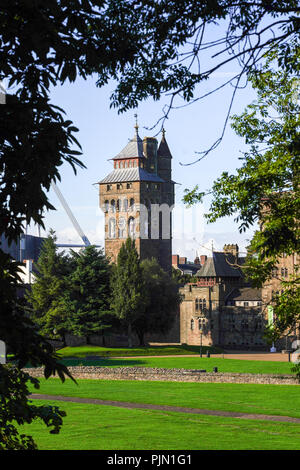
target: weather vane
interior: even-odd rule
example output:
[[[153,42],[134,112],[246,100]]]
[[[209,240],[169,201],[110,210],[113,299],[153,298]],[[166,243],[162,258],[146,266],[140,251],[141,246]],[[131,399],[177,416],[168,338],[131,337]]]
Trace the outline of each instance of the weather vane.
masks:
[[[139,128],[138,123],[138,117],[137,113],[134,114],[135,120],[135,126],[134,126],[136,130],[137,133],[138,131],[138,126]]]

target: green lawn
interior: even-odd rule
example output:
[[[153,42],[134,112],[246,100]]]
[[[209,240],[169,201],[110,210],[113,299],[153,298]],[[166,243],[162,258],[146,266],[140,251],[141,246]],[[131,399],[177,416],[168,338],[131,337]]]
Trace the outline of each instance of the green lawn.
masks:
[[[102,356],[106,357],[123,356],[140,356],[155,355],[159,356],[162,355],[199,354],[199,346],[177,345],[179,346],[155,346],[149,347],[127,348],[113,348],[84,345],[86,346],[72,347],[66,347],[57,351],[62,358],[74,357],[83,358],[87,356]],[[207,347],[205,346],[202,348],[205,355],[207,350],[213,353],[221,353],[222,349],[215,347]]]
[[[291,374],[292,363],[284,362],[247,360],[214,358],[213,356],[209,358],[196,356],[189,357],[154,357],[132,358],[105,358],[97,360],[71,359],[64,359],[63,361],[67,366],[86,365],[90,365],[114,367],[128,366],[135,367],[139,366],[143,367],[166,368],[204,369],[211,373],[214,367],[218,367],[218,372],[254,373],[252,374]]]
[[[107,406],[102,406],[71,403],[58,403],[67,413],[61,432],[57,435],[51,435],[43,423],[38,422],[20,427],[20,432],[32,435],[41,450],[178,450],[248,450],[299,450],[299,441],[300,425],[287,423],[272,423],[264,421],[256,421],[233,418],[227,418],[168,412],[124,409]],[[35,404],[50,403],[45,401],[35,401]]]
[[[37,391],[31,388],[32,393],[69,396],[138,403],[179,406],[204,409],[243,412],[247,413],[268,414],[296,417],[300,417],[300,387],[296,385],[275,385],[203,383],[156,382],[144,381],[115,381],[78,379],[78,386],[69,379],[62,384],[60,380],[54,378],[48,380],[40,379],[41,388]]]

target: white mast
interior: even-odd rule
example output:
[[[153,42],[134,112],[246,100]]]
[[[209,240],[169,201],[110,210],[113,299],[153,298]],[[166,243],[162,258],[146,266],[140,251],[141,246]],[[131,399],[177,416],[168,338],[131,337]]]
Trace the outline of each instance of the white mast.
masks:
[[[51,185],[66,212],[70,219],[75,229],[82,240],[85,246],[89,246],[90,242],[82,230],[77,221],[75,217],[71,211],[68,205],[61,192],[58,188],[54,182],[51,182]]]

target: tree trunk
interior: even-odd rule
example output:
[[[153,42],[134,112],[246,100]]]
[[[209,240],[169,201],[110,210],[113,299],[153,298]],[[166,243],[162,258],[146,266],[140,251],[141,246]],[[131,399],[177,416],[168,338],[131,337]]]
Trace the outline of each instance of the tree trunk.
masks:
[[[139,339],[139,344],[140,346],[144,346],[145,345],[144,342],[144,333],[141,331],[137,330],[136,332]]]

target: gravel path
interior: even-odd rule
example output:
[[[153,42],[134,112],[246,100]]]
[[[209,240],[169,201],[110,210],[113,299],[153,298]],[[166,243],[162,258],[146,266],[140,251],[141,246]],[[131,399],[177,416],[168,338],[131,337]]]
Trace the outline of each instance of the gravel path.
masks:
[[[239,412],[233,412],[217,410],[195,409],[193,408],[162,405],[144,404],[115,401],[111,401],[95,399],[74,397],[68,397],[57,395],[31,394],[29,398],[33,399],[54,400],[60,401],[89,404],[114,406],[123,408],[136,409],[155,410],[177,412],[195,414],[217,416],[245,419],[262,420],[282,422],[295,423],[300,424],[300,418],[297,418],[285,416],[258,414],[251,414]]]

